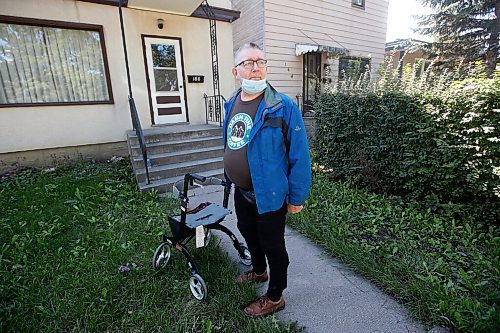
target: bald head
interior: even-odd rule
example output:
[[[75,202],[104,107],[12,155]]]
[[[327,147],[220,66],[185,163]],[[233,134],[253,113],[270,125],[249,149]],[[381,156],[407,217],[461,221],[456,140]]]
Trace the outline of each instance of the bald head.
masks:
[[[258,45],[252,42],[248,43],[246,43],[239,47],[239,48],[235,53],[234,59],[235,63],[235,65],[239,63],[243,60],[242,57],[243,50],[244,51],[248,49],[255,49],[260,51],[264,56],[264,53],[261,47]]]

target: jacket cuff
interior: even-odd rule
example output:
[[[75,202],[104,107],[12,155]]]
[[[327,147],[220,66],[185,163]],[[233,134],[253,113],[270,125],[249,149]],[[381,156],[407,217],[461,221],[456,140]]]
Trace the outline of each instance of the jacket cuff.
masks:
[[[288,199],[287,203],[294,206],[300,206],[304,205],[305,201],[293,200],[289,198]]]

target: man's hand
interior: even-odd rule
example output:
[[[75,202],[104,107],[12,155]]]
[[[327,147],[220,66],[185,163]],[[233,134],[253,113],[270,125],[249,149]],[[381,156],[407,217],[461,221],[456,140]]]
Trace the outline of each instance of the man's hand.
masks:
[[[303,205],[299,206],[295,206],[290,204],[287,204],[287,209],[288,213],[292,213],[293,214],[298,213],[303,209]]]

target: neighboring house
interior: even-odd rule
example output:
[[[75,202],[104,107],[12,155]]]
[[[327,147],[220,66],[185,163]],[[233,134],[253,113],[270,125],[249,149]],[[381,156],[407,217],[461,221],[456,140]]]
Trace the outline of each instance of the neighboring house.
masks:
[[[318,93],[326,83],[334,82],[344,73],[355,67],[371,70],[371,74],[375,74],[376,70],[383,62],[388,10],[388,0],[306,0],[231,0],[234,9],[241,12],[241,18],[233,23],[234,46],[236,50],[242,43],[255,42],[264,48],[268,61],[268,79],[277,89],[286,93],[291,97],[302,96],[305,111],[311,109]]]
[[[399,76],[401,76],[404,68],[408,66],[416,66],[417,75],[421,75],[430,66],[432,62],[422,49],[421,45],[422,41],[410,39],[399,39],[395,41],[386,43],[385,52],[385,56],[391,67],[398,70]]]
[[[0,0],[0,168],[17,161],[29,165],[43,165],[52,157],[80,154],[84,156],[110,158],[113,154],[127,155],[127,133],[132,127],[128,98],[129,92],[118,6],[118,0]],[[123,13],[132,91],[143,128],[147,129],[157,125],[177,123],[206,124],[204,94],[213,95],[210,23],[201,7],[203,0],[123,0]],[[217,33],[220,94],[228,96],[234,88],[234,80],[231,75],[233,42],[231,22],[239,17],[239,12],[231,10],[230,0],[211,0],[217,20]]]

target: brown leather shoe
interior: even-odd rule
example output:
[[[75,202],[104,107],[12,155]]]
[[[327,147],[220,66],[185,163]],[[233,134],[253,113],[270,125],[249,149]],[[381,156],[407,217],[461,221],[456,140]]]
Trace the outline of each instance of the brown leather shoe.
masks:
[[[268,295],[263,295],[258,299],[254,302],[249,305],[244,309],[244,313],[249,316],[253,318],[257,318],[266,316],[281,310],[285,308],[285,302],[283,296],[276,302],[271,301],[267,296]]]
[[[267,281],[268,280],[268,276],[267,271],[265,271],[261,274],[260,275],[256,274],[253,270],[249,270],[237,277],[237,281],[238,283],[242,283],[248,281],[254,282],[257,283],[262,283]]]

